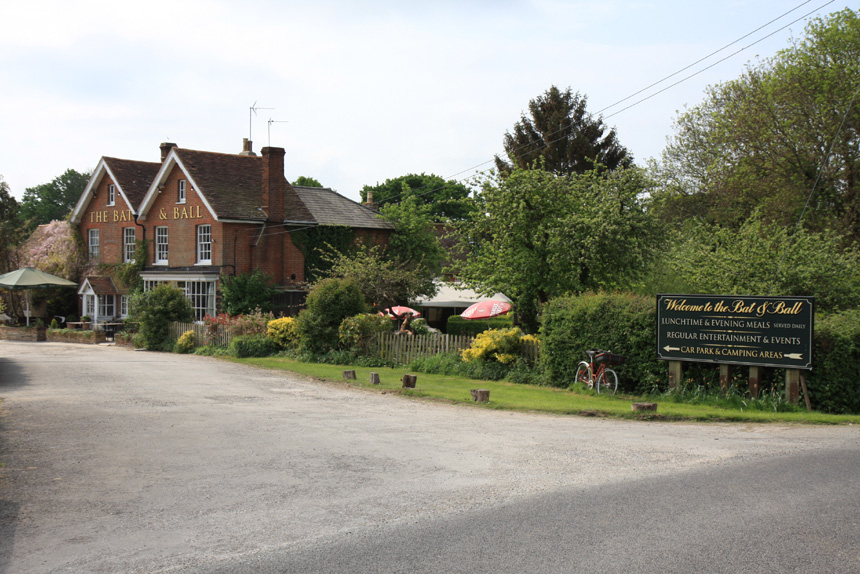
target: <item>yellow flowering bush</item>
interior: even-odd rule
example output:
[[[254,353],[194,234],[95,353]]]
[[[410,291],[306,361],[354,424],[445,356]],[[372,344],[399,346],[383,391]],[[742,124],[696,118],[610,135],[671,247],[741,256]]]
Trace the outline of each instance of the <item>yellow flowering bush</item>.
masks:
[[[188,330],[180,336],[175,346],[175,352],[180,353],[189,353],[194,350],[196,343],[194,330]]]
[[[282,348],[287,348],[294,349],[298,348],[300,340],[300,335],[297,326],[297,322],[295,318],[291,317],[284,317],[272,320],[267,323],[267,336],[272,339]]]
[[[519,355],[522,332],[517,326],[512,328],[487,330],[477,335],[470,348],[462,351],[461,356],[464,362],[481,361],[495,361],[506,365],[514,363]]]

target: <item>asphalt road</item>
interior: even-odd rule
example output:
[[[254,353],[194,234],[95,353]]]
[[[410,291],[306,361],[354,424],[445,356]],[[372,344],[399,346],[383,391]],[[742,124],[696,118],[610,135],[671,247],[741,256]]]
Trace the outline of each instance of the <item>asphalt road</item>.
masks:
[[[430,403],[221,362],[211,358],[130,351],[114,347],[0,342],[0,569],[0,573],[83,572],[715,572],[860,572],[860,476],[858,427],[648,423],[513,413]]]

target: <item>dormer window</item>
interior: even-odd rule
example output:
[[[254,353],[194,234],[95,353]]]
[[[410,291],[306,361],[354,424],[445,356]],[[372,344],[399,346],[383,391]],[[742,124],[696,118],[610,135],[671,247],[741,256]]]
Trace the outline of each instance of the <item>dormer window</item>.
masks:
[[[108,189],[107,206],[114,206],[115,202],[116,192],[114,184],[109,184]]]
[[[178,180],[178,190],[177,203],[183,204],[186,203],[186,180]]]

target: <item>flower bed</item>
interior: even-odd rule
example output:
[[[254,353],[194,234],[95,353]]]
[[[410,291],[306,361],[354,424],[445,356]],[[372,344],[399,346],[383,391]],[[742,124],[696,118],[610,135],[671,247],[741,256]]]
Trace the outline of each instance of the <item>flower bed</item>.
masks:
[[[29,327],[14,327],[0,326],[0,339],[11,341],[18,341],[35,342],[46,341],[46,328],[33,326]]]
[[[97,344],[106,342],[106,335],[104,331],[82,330],[58,329],[47,329],[47,340],[51,342],[64,342],[90,344]]]

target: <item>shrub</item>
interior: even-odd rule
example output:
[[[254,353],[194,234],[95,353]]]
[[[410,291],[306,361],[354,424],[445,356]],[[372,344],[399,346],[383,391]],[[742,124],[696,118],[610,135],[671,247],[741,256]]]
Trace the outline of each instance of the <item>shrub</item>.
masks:
[[[223,276],[221,283],[222,307],[227,314],[234,316],[253,313],[255,310],[267,312],[271,309],[271,303],[272,297],[276,291],[272,285],[272,278],[258,269],[249,274],[240,274],[233,276]]]
[[[51,320],[50,327],[52,329],[57,329],[59,328],[59,324],[56,318],[54,318]]]
[[[485,362],[494,361],[507,365],[511,365],[518,359],[520,348],[520,340],[522,333],[517,326],[505,329],[495,329],[487,330],[477,335],[470,348],[463,350],[461,354],[464,362],[481,361]]]
[[[366,353],[370,344],[375,341],[380,333],[393,331],[394,323],[389,317],[377,314],[360,314],[343,320],[339,327],[339,341],[341,348],[353,351],[362,351]]]
[[[300,343],[300,339],[296,319],[292,317],[284,317],[272,320],[267,323],[267,336],[274,340],[277,345],[284,349],[297,349]]]
[[[860,308],[849,311],[822,316],[815,321],[813,348],[814,369],[810,372],[804,372],[813,408],[826,412],[843,414],[852,413],[860,413],[860,363]]]
[[[410,326],[412,331],[414,335],[430,335],[432,334],[426,320],[422,318],[418,318],[410,322]]]
[[[239,336],[232,339],[229,346],[229,354],[237,358],[258,357],[265,357],[276,354],[279,349],[275,341],[265,335],[248,335],[244,336]]]
[[[300,334],[302,350],[313,354],[323,354],[335,348],[338,340],[338,330],[341,323],[345,318],[365,312],[365,304],[361,292],[353,282],[336,278],[329,278],[320,281],[313,286],[307,296],[306,303],[307,308],[301,311],[298,317],[298,329]]]
[[[231,335],[237,336],[250,335],[266,335],[268,330],[268,323],[274,318],[271,312],[263,312],[259,307],[254,310],[246,314],[231,317],[228,328]]]
[[[470,320],[464,319],[458,315],[454,315],[448,318],[446,325],[446,333],[452,335],[461,335],[476,336],[480,333],[489,329],[501,329],[513,327],[513,323],[512,314],[501,316],[488,319],[480,319]]]
[[[190,304],[183,291],[167,283],[161,283],[149,291],[136,293],[131,296],[129,304],[129,318],[139,324],[139,330],[140,340],[147,349],[170,351],[173,346],[169,336],[169,322],[189,322],[194,320],[194,315]]]
[[[183,354],[192,352],[196,346],[195,341],[195,334],[193,330],[187,330],[179,338],[174,348],[174,352]]]
[[[656,307],[654,298],[627,294],[600,294],[555,298],[545,306],[542,314],[541,339],[541,365],[550,385],[567,388],[572,382],[578,363],[586,358],[584,350],[602,348],[627,356],[626,362],[618,368],[619,388],[624,391],[642,393],[665,390],[668,383],[668,362],[655,360],[656,322]]]

